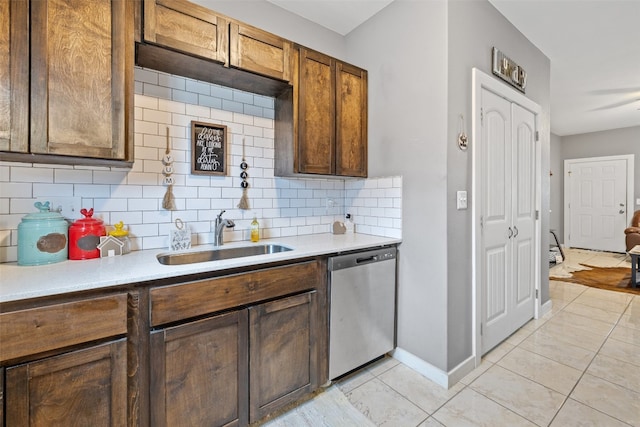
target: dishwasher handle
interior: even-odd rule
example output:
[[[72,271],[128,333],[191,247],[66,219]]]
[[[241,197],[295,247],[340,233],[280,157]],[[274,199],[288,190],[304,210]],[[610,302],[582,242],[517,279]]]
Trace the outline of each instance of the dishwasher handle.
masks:
[[[386,247],[381,249],[377,249],[330,257],[328,265],[329,271],[334,271],[380,262],[391,260],[395,260],[397,252],[396,247]]]
[[[378,260],[378,256],[376,255],[371,256],[362,258],[356,258],[356,263],[357,265],[364,264],[372,262],[377,262]]]

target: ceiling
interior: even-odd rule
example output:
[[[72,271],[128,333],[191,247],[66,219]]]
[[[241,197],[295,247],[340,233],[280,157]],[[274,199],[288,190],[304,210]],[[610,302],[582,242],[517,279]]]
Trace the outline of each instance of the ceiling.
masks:
[[[592,132],[640,125],[640,0],[489,0],[504,16],[551,60],[551,132],[561,136]],[[347,34],[394,0],[267,0],[272,3],[343,35]],[[509,55],[517,62],[517,53]]]

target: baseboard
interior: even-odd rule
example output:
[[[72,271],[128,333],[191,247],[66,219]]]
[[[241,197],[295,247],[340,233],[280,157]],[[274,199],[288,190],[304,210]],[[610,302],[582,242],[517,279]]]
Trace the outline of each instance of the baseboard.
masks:
[[[457,366],[452,370],[448,372],[443,371],[402,348],[396,348],[391,354],[392,357],[439,385],[447,389],[454,385],[475,368],[475,358],[471,356]]]
[[[550,299],[541,305],[540,311],[539,318],[543,317],[544,315],[551,311],[552,307],[553,304],[551,299]]]

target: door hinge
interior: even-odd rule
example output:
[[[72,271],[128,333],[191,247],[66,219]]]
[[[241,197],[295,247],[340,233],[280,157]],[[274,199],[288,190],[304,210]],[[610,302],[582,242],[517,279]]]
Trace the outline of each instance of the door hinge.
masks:
[[[482,229],[484,225],[483,222],[483,216],[480,216],[480,225],[481,229]]]
[[[539,141],[539,131],[535,131],[535,140],[536,142]]]
[[[483,122],[483,108],[480,108],[480,113],[481,125]]]
[[[481,323],[480,326],[480,334],[482,337],[483,333],[483,323]]]
[[[535,220],[539,220],[539,210],[536,210],[535,213]]]
[[[535,298],[538,299],[539,299],[539,291],[537,288],[535,291]]]

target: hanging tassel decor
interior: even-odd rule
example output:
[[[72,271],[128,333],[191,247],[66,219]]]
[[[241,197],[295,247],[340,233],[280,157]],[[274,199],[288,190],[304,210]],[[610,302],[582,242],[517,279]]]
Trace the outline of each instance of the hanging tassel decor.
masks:
[[[249,185],[247,181],[248,174],[246,170],[248,169],[248,165],[245,159],[245,140],[243,137],[243,144],[242,149],[243,147],[242,161],[240,167],[242,171],[240,175],[242,179],[241,186],[243,190],[243,193],[239,203],[237,206],[239,209],[246,210],[250,210],[248,195],[248,189]]]
[[[165,154],[162,160],[164,166],[163,170],[164,178],[163,184],[167,186],[167,190],[162,202],[162,207],[167,210],[176,210],[175,199],[173,194],[172,189],[174,182],[174,178],[170,175],[172,175],[174,170],[172,165],[174,160],[170,152],[170,145],[169,126],[166,129],[166,147]]]

